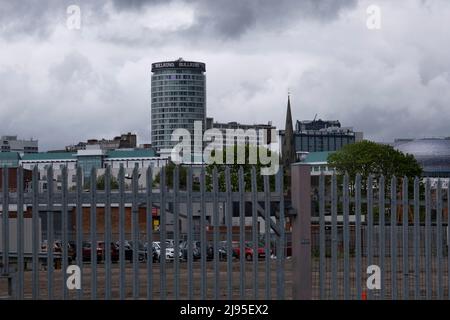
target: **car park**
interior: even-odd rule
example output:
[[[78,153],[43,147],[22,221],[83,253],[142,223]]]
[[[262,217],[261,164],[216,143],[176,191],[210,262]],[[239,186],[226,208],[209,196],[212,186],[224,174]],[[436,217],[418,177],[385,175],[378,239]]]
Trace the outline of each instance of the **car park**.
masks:
[[[133,246],[133,241],[127,240],[125,240],[123,244],[124,250],[125,260],[127,260],[131,262],[133,261],[133,255],[134,251]],[[139,241],[138,240],[138,245],[137,249],[138,255],[138,261],[145,261],[146,257],[147,256],[145,247],[143,243]],[[120,255],[120,250],[121,242],[117,240],[116,245],[118,247],[119,253]]]
[[[151,253],[152,261],[155,262],[159,261],[160,248],[159,245],[154,242],[152,242],[151,247]],[[145,259],[147,260],[149,257],[149,245],[147,241],[144,245],[145,253]]]
[[[201,258],[202,249],[201,242],[199,241],[193,241],[192,246],[192,250],[193,260],[197,260]],[[188,247],[188,242],[183,240],[180,244],[180,249],[182,253],[183,260],[187,260],[189,248]],[[214,259],[214,251],[213,246],[211,243],[207,243],[206,246],[206,260],[210,260]]]
[[[91,258],[92,246],[91,242],[85,241],[82,244],[82,251],[83,261],[91,261]],[[96,254],[97,262],[101,262],[103,258],[103,249],[97,245],[96,246]]]
[[[246,242],[245,245],[245,258],[250,261],[253,260],[254,256],[254,246],[252,242]],[[259,243],[258,242],[257,253],[258,251],[257,258],[260,259],[264,259],[266,255],[265,252],[265,247]]]
[[[114,242],[111,242],[110,245],[110,252],[111,262],[117,262],[119,259],[119,250],[117,246]],[[101,252],[103,261],[106,261],[107,251],[105,247],[105,243],[104,241],[100,241],[98,242],[97,243],[98,247],[102,249]]]
[[[167,261],[173,261],[175,258],[175,250],[173,246],[170,246],[166,245],[165,252],[166,250],[165,259]],[[157,261],[161,262],[161,244],[159,241],[155,241],[154,243],[157,249]],[[180,249],[179,252],[179,259],[182,259],[182,253]]]
[[[228,258],[228,242],[226,241],[223,241],[219,242],[219,249],[218,247],[219,255],[219,260],[227,260]],[[239,258],[239,242],[234,241],[233,240],[231,244],[232,246],[232,259],[235,258]]]
[[[138,255],[138,261],[145,261],[147,254],[146,256],[146,252],[144,244],[140,241],[139,240],[136,244],[136,247]],[[133,241],[129,241],[129,243],[131,251],[131,260],[130,260],[131,262],[133,257],[134,251],[134,243]]]
[[[194,260],[197,260],[201,258],[201,246],[200,241],[193,241],[192,244],[192,255]],[[180,243],[179,247],[182,254],[182,258],[185,260],[186,260],[188,259],[189,245],[188,246],[189,242],[188,241],[184,241]]]

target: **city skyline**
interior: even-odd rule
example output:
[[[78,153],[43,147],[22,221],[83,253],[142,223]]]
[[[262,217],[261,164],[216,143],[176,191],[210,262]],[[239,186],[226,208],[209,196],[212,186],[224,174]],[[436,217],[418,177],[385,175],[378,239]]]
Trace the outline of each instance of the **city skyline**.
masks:
[[[0,167],[0,300],[79,300],[141,301],[152,318],[159,317],[270,317],[292,313],[281,300],[450,300],[450,47],[447,34],[450,27],[450,0],[15,0],[0,0]],[[87,313],[84,308],[65,308],[64,317]],[[179,301],[172,307],[157,301]]]
[[[151,64],[158,61],[176,60],[179,56],[189,61],[201,61],[207,64],[207,115],[222,122],[263,123],[270,121],[279,129],[283,129],[287,91],[291,92],[293,121],[311,119],[317,114],[320,119],[339,119],[344,126],[352,126],[370,140],[390,142],[397,138],[450,137],[447,126],[450,110],[447,105],[450,100],[449,58],[444,35],[450,23],[450,3],[443,1],[411,1],[393,4],[388,1],[324,1],[285,1],[279,5],[270,1],[236,2],[239,10],[229,8],[228,1],[107,1],[91,4],[80,1],[47,1],[38,3],[25,1],[19,5],[0,0],[0,43],[5,50],[1,53],[0,66],[2,133],[38,139],[40,150],[56,149],[68,144],[94,137],[112,137],[123,132],[136,132],[140,143],[150,141],[150,98]],[[381,9],[381,30],[367,29],[367,9],[373,3]],[[81,29],[72,30],[67,27],[68,5],[79,5],[81,12]]]

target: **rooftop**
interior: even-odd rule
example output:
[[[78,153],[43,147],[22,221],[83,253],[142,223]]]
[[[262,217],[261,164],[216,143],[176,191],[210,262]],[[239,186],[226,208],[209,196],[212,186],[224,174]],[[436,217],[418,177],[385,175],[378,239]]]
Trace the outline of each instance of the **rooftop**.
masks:
[[[0,152],[0,160],[19,160],[20,158],[20,156],[18,152]]]
[[[43,152],[41,153],[25,154],[21,159],[27,161],[63,160],[77,160],[77,153],[67,152]],[[111,150],[106,153],[106,158],[140,158],[157,157],[156,152],[152,149],[124,149],[120,150]],[[14,152],[5,152],[0,154],[0,159],[19,159],[18,153]]]
[[[308,163],[327,163],[328,161],[328,156],[333,153],[335,153],[332,151],[326,151],[322,152],[312,152],[308,153],[304,160],[301,162]]]
[[[22,160],[27,161],[36,161],[43,160],[41,161],[48,160],[76,160],[76,155],[70,152],[40,152],[42,153],[37,153],[25,154],[22,158]]]
[[[160,62],[152,63],[152,67],[151,71],[154,72],[158,70],[159,69],[197,69],[203,72],[206,72],[205,63],[192,61],[186,61],[181,58],[180,58],[174,61],[164,61]]]
[[[420,139],[405,141],[407,140],[397,140],[394,144],[394,148],[404,153],[413,155],[418,162],[422,167],[425,175],[430,174],[440,174],[445,173],[445,176],[450,176],[450,139],[430,138],[426,138],[424,139]]]
[[[112,150],[107,152],[107,158],[141,158],[154,157],[156,156],[156,152],[152,149],[141,149],[127,150],[121,149],[123,150]]]

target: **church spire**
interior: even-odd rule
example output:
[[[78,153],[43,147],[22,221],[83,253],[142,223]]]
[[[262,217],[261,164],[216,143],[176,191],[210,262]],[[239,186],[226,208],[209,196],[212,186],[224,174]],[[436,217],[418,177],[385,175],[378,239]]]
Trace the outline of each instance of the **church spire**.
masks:
[[[288,93],[288,97],[286,117],[285,131],[282,148],[282,161],[283,165],[288,172],[290,172],[290,165],[296,161],[296,157],[294,137],[292,118],[291,111],[290,97],[290,93]]]

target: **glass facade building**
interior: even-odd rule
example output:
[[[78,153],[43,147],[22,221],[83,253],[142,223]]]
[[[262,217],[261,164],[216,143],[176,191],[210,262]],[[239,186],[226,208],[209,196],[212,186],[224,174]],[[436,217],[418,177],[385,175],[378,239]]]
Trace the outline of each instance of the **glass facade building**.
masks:
[[[310,131],[294,132],[295,140],[295,150],[298,152],[316,152],[333,151],[337,151],[341,149],[344,145],[355,143],[355,132],[340,132],[314,131]]]
[[[175,61],[152,63],[151,92],[151,134],[152,146],[158,151],[171,148],[178,142],[171,142],[171,136],[174,129],[183,128],[190,131],[193,139],[194,129],[194,121],[202,121],[203,128],[205,128],[206,112],[206,88],[205,63],[184,61],[181,58]]]
[[[313,152],[318,152],[337,151],[346,145],[361,141],[363,134],[359,132],[355,132],[350,129],[341,129],[337,130],[324,129],[320,130],[294,131],[294,142],[295,152],[298,154]],[[284,139],[285,130],[279,132],[281,144]]]
[[[413,155],[417,161],[421,166],[423,170],[422,175],[426,177],[443,177],[447,178],[450,177],[450,138],[438,139],[440,138],[427,138],[429,139],[396,140],[394,143],[394,148],[404,153]]]
[[[98,169],[102,168],[103,166],[103,156],[91,155],[93,156],[87,156],[79,157],[78,162],[78,164],[82,169],[84,177],[89,177],[93,168]]]

